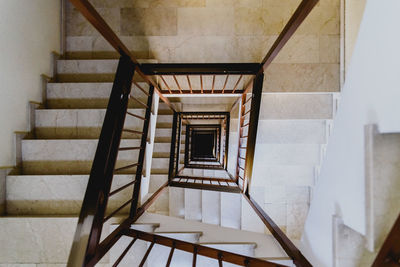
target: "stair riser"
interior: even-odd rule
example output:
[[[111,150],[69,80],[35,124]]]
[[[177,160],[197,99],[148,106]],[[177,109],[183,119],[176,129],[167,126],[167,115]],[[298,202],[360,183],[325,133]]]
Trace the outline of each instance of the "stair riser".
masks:
[[[81,73],[115,73],[117,69],[118,64],[118,60],[107,59],[105,60],[95,59],[97,60],[57,60],[57,70],[58,74]],[[139,63],[156,63],[156,60],[150,59],[139,59]]]
[[[321,149],[320,145],[312,144],[260,144],[257,142],[255,151],[254,162],[255,168],[260,168],[259,166],[264,164],[293,165],[305,164],[306,165],[318,165],[320,161],[320,157]],[[243,157],[245,157],[244,150],[239,154]]]
[[[326,125],[325,121],[321,120],[302,120],[298,121],[294,120],[260,120],[258,124],[257,137],[257,143],[260,144],[322,144],[326,143]]]
[[[7,213],[11,215],[79,215],[82,202],[86,189],[88,179],[88,175],[82,176],[7,176]],[[110,198],[107,207],[108,211],[113,211],[132,197],[133,185],[121,191]],[[134,175],[115,175],[112,186],[111,191],[119,188],[129,183],[134,180]],[[126,208],[120,212],[126,214],[129,210]]]
[[[263,94],[262,97],[260,113],[260,120],[269,119],[273,120],[300,119],[332,119],[333,113],[333,98],[332,94]]]
[[[23,140],[22,145],[23,173],[28,174],[89,174],[97,146],[97,140]],[[119,151],[116,167],[117,168],[137,163],[139,150]],[[140,140],[122,140],[120,146],[121,147],[140,147]],[[134,173],[137,168],[133,167],[130,169],[119,171],[122,173]]]

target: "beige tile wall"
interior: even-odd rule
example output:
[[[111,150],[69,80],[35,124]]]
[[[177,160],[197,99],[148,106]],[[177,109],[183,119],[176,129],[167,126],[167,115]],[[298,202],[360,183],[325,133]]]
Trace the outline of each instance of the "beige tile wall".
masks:
[[[148,51],[150,56],[162,62],[260,62],[300,2],[300,0],[136,0],[92,0],[90,1],[129,48],[136,51]],[[339,26],[340,0],[321,0],[317,5],[293,38],[287,44],[266,73],[264,91],[294,91],[298,92],[339,91]],[[76,10],[69,6],[67,20],[68,50],[73,51],[104,51],[112,49]]]

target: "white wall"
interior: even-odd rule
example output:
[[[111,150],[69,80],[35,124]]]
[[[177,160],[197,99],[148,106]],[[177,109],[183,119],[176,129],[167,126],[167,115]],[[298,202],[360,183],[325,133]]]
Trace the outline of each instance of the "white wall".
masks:
[[[42,101],[41,73],[50,75],[51,57],[51,51],[59,51],[60,47],[60,0],[0,0],[0,166],[11,166],[15,164],[13,131],[28,131],[28,113],[29,101]]]
[[[314,266],[332,266],[332,215],[336,214],[342,217],[345,224],[361,234],[365,233],[365,216],[364,155],[364,125],[376,123],[382,132],[400,132],[400,36],[397,31],[400,24],[400,0],[369,0],[366,5],[363,19],[343,90],[337,114],[334,120],[334,128],[328,144],[327,152],[315,190],[303,237],[304,251],[313,262]]]

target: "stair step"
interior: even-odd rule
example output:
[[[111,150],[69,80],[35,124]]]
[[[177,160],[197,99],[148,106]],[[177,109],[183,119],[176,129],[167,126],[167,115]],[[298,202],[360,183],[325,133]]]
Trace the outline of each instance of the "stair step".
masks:
[[[0,258],[2,262],[15,266],[20,266],[21,263],[45,263],[50,261],[56,263],[67,263],[68,257],[76,228],[77,222],[77,218],[59,217],[53,217],[49,218],[41,217],[0,217]],[[101,262],[108,261],[107,256]],[[108,229],[107,224],[103,228]]]
[[[201,190],[191,189],[185,188],[184,191],[185,214],[185,219],[189,220],[200,221],[202,220],[202,195]]]
[[[185,190],[184,188],[174,187],[170,187],[169,190],[169,195],[170,193],[169,200],[169,216],[181,218],[185,218]]]
[[[62,59],[57,61],[57,71],[59,74],[68,73],[114,73],[116,72],[119,60],[117,59],[70,59],[64,60],[66,59]],[[138,59],[138,63],[157,63],[157,60],[153,59]]]
[[[254,256],[257,257],[273,257],[277,258],[286,257],[286,254],[276,241],[272,235],[268,233],[258,233],[236,229],[228,228],[196,221],[191,221],[174,217],[155,214],[145,213],[138,221],[142,223],[160,222],[160,227],[156,230],[162,232],[166,231],[171,232],[179,231],[178,232],[198,231],[203,232],[199,243],[214,244],[214,245],[221,244],[233,244],[237,245],[244,244],[252,244],[257,243]]]
[[[310,165],[318,165],[320,162],[321,145],[317,144],[260,144],[257,142],[255,150],[255,154],[254,158],[255,160],[254,165],[255,165],[254,169],[260,168],[259,165],[263,165],[266,163],[270,164],[287,165],[299,165],[303,164]]]
[[[158,169],[168,169],[169,167],[169,163],[170,159],[168,158],[153,158],[152,161],[152,170],[153,168]]]
[[[272,119],[280,120],[291,119],[332,119],[333,113],[333,95],[328,93],[314,94],[290,93],[275,94],[263,93],[262,98],[259,120]]]
[[[220,216],[221,212],[219,203],[221,203],[220,194],[220,192],[219,192],[203,190],[201,191],[202,195],[202,222],[216,225],[220,225],[221,221],[220,222],[221,217]]]
[[[258,124],[257,137],[257,144],[322,144],[326,143],[326,120],[260,120]]]
[[[168,175],[160,174],[151,174],[149,188],[149,193],[153,193],[157,191],[160,187],[168,181]]]
[[[86,189],[89,175],[13,175],[6,178],[6,185],[7,213],[13,215],[78,215],[79,213]],[[116,194],[109,200],[108,207],[109,210],[114,210],[132,197],[133,184]],[[129,183],[135,179],[133,175],[114,175],[111,191],[119,188]]]
[[[71,139],[98,138],[103,124],[106,111],[105,109],[45,109],[41,110],[36,110],[35,115],[36,126],[35,131],[36,137],[42,139]],[[130,116],[126,116],[124,128],[141,132],[143,129],[143,120]],[[129,109],[128,111],[132,113],[143,117],[145,114],[145,109]],[[138,134],[123,132],[123,138],[137,138],[142,137]]]
[[[267,187],[273,185],[281,185],[304,186],[314,186],[314,178],[315,166],[310,164],[308,165],[273,165],[263,163],[265,164],[257,164],[257,168],[253,169],[253,173],[252,186],[260,186]]]
[[[156,128],[155,135],[158,138],[162,137],[167,138],[171,138],[172,134],[172,130],[170,127],[169,129],[165,128]]]
[[[221,212],[221,226],[226,227],[238,229],[241,229],[241,195],[236,193],[231,193],[221,192],[220,198],[221,200],[220,208]]]
[[[23,174],[87,174],[90,172],[91,166],[97,146],[98,140],[89,139],[85,140],[79,139],[74,140],[22,140],[22,146]],[[116,168],[129,165],[137,162],[138,156],[138,150],[131,150],[127,151],[120,151],[118,157]],[[136,147],[140,146],[140,140],[133,139],[129,140],[121,140],[120,147]],[[130,173],[134,172],[136,168],[132,168],[124,171],[119,171],[122,173]]]
[[[228,243],[200,243],[200,245],[201,245],[217,249],[226,251],[243,255],[247,256],[254,257],[254,250],[257,246],[257,244],[255,243],[240,243],[242,242],[234,243],[230,243],[226,242]]]
[[[160,143],[156,142],[156,144],[154,146],[153,153],[167,153],[167,157],[169,158],[170,154],[171,144],[169,143]]]
[[[160,227],[160,224],[158,223],[153,223],[149,224],[145,223],[141,224],[140,223],[136,223],[130,226],[132,227],[129,228],[145,232],[151,233],[155,231],[156,229]],[[119,225],[111,225],[115,228],[111,228],[114,230]]]
[[[156,230],[155,234],[158,235],[166,237],[183,241],[193,243],[198,243],[203,233],[198,231],[199,232],[157,232]]]
[[[50,108],[76,108],[81,109],[92,108],[101,108],[106,109],[112,88],[112,82],[98,82],[95,81],[91,82],[75,82],[53,83],[47,83],[47,106]],[[147,96],[138,89],[136,85],[133,85],[131,94],[139,98],[142,102],[147,102]],[[132,108],[143,108],[139,104],[131,100],[128,105]],[[139,85],[147,91],[148,84],[140,81]]]

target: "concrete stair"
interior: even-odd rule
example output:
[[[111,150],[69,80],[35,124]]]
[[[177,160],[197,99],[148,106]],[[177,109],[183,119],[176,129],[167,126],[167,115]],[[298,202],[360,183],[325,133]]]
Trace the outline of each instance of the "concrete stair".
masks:
[[[245,201],[240,194],[214,191],[201,190],[185,188],[177,188],[171,187],[169,190],[169,216],[180,218],[187,220],[201,222],[236,229],[243,229],[242,210],[242,202]],[[265,233],[264,227],[260,227],[263,229],[259,232]]]
[[[112,77],[115,73],[116,60],[101,60],[97,61],[80,59],[81,60],[58,60],[57,65],[58,73],[55,82],[47,84],[47,101],[42,109],[37,109],[33,115],[35,126],[34,132],[20,143],[21,166],[6,177],[7,217],[0,217],[0,265],[27,266],[45,264],[57,266],[65,266],[68,257],[88,179],[107,105],[112,86]],[[109,199],[106,213],[111,212],[131,198],[132,185]],[[134,180],[135,167],[115,174],[111,190],[116,189]],[[119,151],[116,168],[137,162],[138,151]],[[121,142],[121,147],[140,146],[140,135],[124,133]],[[125,128],[142,131],[142,122],[127,115]],[[130,100],[129,112],[143,117],[145,111],[141,106]],[[131,93],[144,102],[148,99],[134,84]],[[158,154],[169,150],[169,144],[161,143],[154,149]],[[110,225],[117,222],[120,218],[116,217],[109,220],[104,226],[104,232],[110,232]],[[155,159],[156,164],[161,168],[167,168],[168,164],[161,159]],[[164,110],[159,117],[161,122],[166,122],[164,116],[169,117],[171,112]],[[97,266],[109,266],[109,254]],[[139,85],[144,88],[149,87],[138,79]],[[127,213],[129,209],[125,208],[119,214]]]
[[[187,241],[218,249],[253,257],[263,258],[267,260],[279,258],[289,259],[270,234],[262,234],[223,227],[200,222],[190,221],[178,218],[150,213],[146,213],[137,221],[140,223],[150,223],[155,222],[159,223],[159,227],[154,230],[154,234],[159,234],[173,238]],[[179,257],[174,255],[176,261],[174,266],[189,266],[192,262],[192,254],[180,252]],[[164,265],[171,248],[157,248],[157,254],[154,250],[150,254],[156,255],[160,258],[159,265],[147,265],[150,266],[160,266]],[[202,257],[198,257],[198,266],[218,266],[218,261]],[[224,262],[224,266],[236,266],[230,265]]]

